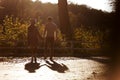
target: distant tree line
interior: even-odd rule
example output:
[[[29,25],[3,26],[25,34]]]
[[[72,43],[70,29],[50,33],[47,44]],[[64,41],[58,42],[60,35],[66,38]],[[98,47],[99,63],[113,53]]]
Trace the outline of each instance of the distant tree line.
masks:
[[[33,2],[30,0],[1,0],[0,5],[1,6],[0,11],[0,21],[2,24],[2,21],[5,17],[6,15],[11,16],[11,15],[15,17],[17,17],[21,19],[26,20],[28,18],[35,17],[37,17],[35,18],[40,17],[43,22],[44,24],[44,22],[48,16],[53,16],[54,19],[57,24],[61,24],[59,23],[58,10],[58,6],[57,4],[45,3],[44,4],[37,0],[38,1]],[[68,7],[69,14],[70,18],[70,22],[73,28],[74,27],[80,27],[81,25],[90,26],[95,26],[104,27],[104,26],[106,27],[111,25],[113,21],[113,18],[114,12],[109,13],[107,12],[102,12],[104,11],[94,9],[89,7],[85,5],[69,4]]]

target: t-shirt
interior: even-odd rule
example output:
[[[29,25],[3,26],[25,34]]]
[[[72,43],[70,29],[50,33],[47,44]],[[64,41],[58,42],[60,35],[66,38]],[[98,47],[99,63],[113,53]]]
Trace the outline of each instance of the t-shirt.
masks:
[[[53,22],[49,22],[45,25],[45,29],[47,32],[46,37],[54,37],[55,32],[57,29],[57,25]]]

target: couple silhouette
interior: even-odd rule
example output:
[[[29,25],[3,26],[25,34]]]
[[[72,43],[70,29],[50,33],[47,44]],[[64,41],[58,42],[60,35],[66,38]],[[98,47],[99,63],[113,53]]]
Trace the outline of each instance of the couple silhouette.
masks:
[[[28,45],[31,51],[31,62],[26,64],[25,65],[25,69],[29,71],[31,73],[36,71],[34,70],[36,70],[43,66],[46,66],[53,70],[58,72],[63,73],[67,70],[68,70],[68,67],[62,63],[63,64],[59,63],[58,63],[53,60],[54,52],[54,46],[56,39],[57,41],[57,37],[58,31],[57,33],[58,29],[57,26],[53,21],[52,17],[48,17],[47,21],[45,25],[43,36],[43,37],[40,35],[39,30],[35,25],[36,23],[34,19],[31,20],[31,24],[28,28]],[[44,41],[44,45],[45,43],[44,48],[45,46],[44,51],[44,59],[46,63],[47,64],[40,65],[40,63],[37,63],[37,57],[36,59],[37,55],[37,52],[38,48],[42,41]],[[50,61],[47,60],[48,55],[50,58],[49,57]]]
[[[44,48],[45,46],[44,51],[44,59],[47,59],[48,56],[50,56],[50,60],[54,59],[53,58],[54,52],[54,44],[57,39],[57,30],[58,30],[57,26],[53,21],[52,17],[48,17],[47,21],[45,25],[43,36],[43,37],[40,35],[39,30],[35,25],[36,23],[34,19],[31,20],[31,24],[28,28],[28,47],[30,48],[31,52],[31,63],[37,63],[37,57],[36,59],[37,55],[37,52],[38,48],[42,41],[44,41],[44,45],[45,43]]]

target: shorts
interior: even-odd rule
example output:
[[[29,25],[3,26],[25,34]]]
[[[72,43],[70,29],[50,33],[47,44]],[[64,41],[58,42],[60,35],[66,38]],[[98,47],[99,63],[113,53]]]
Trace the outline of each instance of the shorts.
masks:
[[[48,45],[52,47],[54,44],[54,37],[47,37],[45,42],[46,44],[47,45]]]

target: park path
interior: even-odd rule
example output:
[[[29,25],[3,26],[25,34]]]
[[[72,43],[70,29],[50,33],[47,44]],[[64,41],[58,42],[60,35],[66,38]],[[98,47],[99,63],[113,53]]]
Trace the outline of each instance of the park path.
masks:
[[[48,64],[42,59],[44,58],[39,58],[38,61],[42,66],[37,69],[36,69],[34,73],[31,73],[25,69],[25,64],[27,64],[30,60],[29,56],[28,58],[0,58],[0,80],[105,80],[105,70],[107,69],[106,64],[101,63],[101,62],[90,59],[83,58],[69,57],[58,57],[60,58],[56,57],[55,56],[54,61],[59,64],[63,64],[65,65],[67,69],[63,72],[60,72],[54,69],[52,69],[45,65]],[[51,63],[53,62],[48,61]]]

